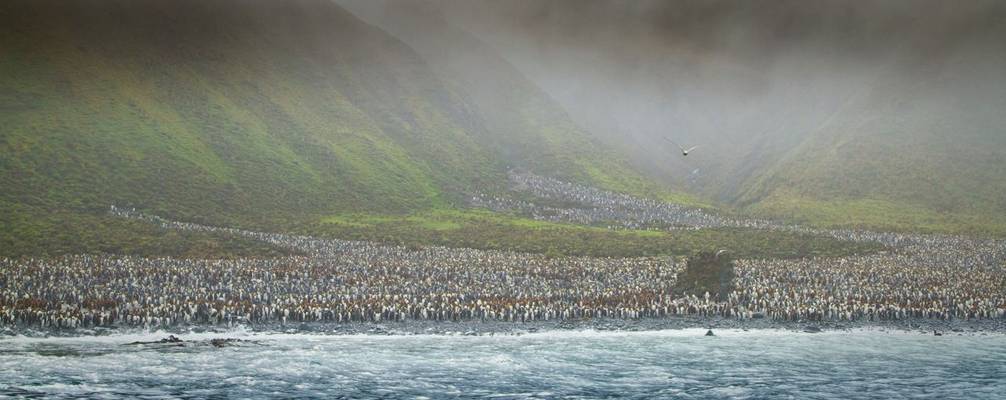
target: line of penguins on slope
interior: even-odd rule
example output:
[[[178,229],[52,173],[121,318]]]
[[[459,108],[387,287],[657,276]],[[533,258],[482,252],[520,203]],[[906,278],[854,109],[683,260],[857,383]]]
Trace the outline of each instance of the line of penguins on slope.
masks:
[[[512,191],[528,193],[536,198],[545,200],[544,204],[498,195],[479,193],[469,197],[469,205],[499,211],[515,212],[539,220],[587,225],[606,225],[610,228],[629,229],[697,229],[730,227],[769,230],[826,236],[845,241],[880,243],[885,246],[898,248],[913,246],[915,253],[927,253],[930,258],[934,249],[951,250],[944,258],[949,262],[963,262],[973,265],[989,265],[1006,263],[1006,241],[990,239],[974,239],[951,235],[933,235],[886,233],[848,229],[836,230],[811,228],[765,220],[732,218],[711,214],[703,210],[599,189],[511,169],[508,174]]]
[[[529,321],[607,317],[628,319],[688,315],[789,320],[1005,319],[1006,311],[1006,276],[1003,265],[984,261],[1001,260],[1006,248],[1003,243],[952,237],[878,234],[883,239],[897,239],[903,244],[890,253],[853,257],[797,260],[739,260],[737,266],[736,290],[724,299],[677,295],[672,288],[682,264],[665,258],[632,258],[548,257],[514,252],[430,247],[417,250],[360,241],[325,240],[304,236],[273,234],[176,222],[113,206],[111,212],[122,217],[143,219],[167,228],[224,233],[257,239],[300,251],[304,256],[263,259],[203,260],[78,255],[44,259],[0,259],[0,325],[63,328],[122,325],[155,327],[191,324],[221,324],[425,320],[474,320]],[[850,232],[868,238],[869,232]]]

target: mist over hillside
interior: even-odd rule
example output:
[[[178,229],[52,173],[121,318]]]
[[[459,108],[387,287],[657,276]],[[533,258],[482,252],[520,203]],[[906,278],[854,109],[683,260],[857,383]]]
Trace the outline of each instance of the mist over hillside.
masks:
[[[523,168],[623,190],[653,187],[578,131],[558,108],[531,107],[496,118],[459,90],[466,84],[438,71],[406,44],[326,0],[266,1],[31,1],[5,1],[0,6],[0,179],[6,248],[20,248],[56,238],[62,243],[77,242],[81,226],[107,226],[102,217],[110,205],[133,207],[182,220],[273,229],[338,213],[404,214],[424,210],[458,207],[472,191],[505,184],[507,168]],[[494,100],[493,106],[547,104],[550,100],[518,74],[496,76],[498,86],[520,88],[507,98]],[[496,134],[501,124],[515,124],[514,142]]]
[[[499,148],[507,163],[562,178],[581,179],[602,178],[606,175],[624,178],[632,175],[619,160],[625,155],[622,149],[602,148],[588,131],[570,119],[565,109],[483,41],[447,21],[439,7],[433,3],[374,0],[342,0],[337,2],[361,18],[380,27],[413,48],[449,86],[474,107],[483,119],[488,133],[486,140]],[[640,181],[628,186],[623,182],[606,182],[609,186],[619,188],[641,186]]]
[[[751,2],[735,1],[530,1],[512,2],[433,0],[449,23],[482,39],[560,103],[577,123],[613,144],[629,147],[638,166],[663,177],[663,181],[758,215],[833,223],[845,217],[847,223],[897,227],[955,225],[959,229],[1005,213],[1003,171],[1006,148],[1006,100],[1006,5],[998,1],[888,1],[880,2],[802,1]],[[689,158],[673,157],[676,148],[660,137],[671,138],[685,146],[703,145]]]

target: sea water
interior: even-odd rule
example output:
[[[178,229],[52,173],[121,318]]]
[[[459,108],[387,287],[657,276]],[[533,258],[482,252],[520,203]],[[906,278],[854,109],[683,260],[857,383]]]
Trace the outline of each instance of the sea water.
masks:
[[[709,338],[702,329],[646,332],[608,332],[580,331],[484,336],[420,335],[392,336],[259,333],[243,332],[181,334],[184,346],[126,344],[135,341],[152,341],[168,336],[162,332],[94,337],[56,338],[9,337],[0,339],[0,397],[77,398],[487,398],[671,398],[694,399],[719,398],[876,399],[929,398],[1006,399],[1006,335],[943,335],[872,331],[805,333],[769,330],[721,331]],[[207,340],[221,336],[251,340],[220,348],[208,345]]]

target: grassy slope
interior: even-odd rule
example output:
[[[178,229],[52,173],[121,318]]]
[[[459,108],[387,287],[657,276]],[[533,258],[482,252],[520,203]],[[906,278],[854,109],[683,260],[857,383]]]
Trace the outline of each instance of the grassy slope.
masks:
[[[274,228],[290,220],[341,211],[398,213],[448,205],[443,188],[457,187],[500,170],[487,152],[471,139],[469,132],[480,129],[454,97],[407,47],[325,2],[304,1],[278,4],[175,2],[107,2],[104,7],[32,1],[0,4],[0,54],[0,185],[0,206],[6,217],[0,239],[5,254],[18,254],[52,245],[43,235],[61,226],[103,226],[98,230],[128,229],[146,239],[154,238],[134,226],[113,221],[102,215],[109,204],[132,205],[157,214],[196,222]],[[108,247],[80,237],[60,241],[59,249],[82,251],[104,250]]]
[[[997,66],[1006,65],[1006,51],[983,52],[977,57],[966,49],[937,57],[907,58],[892,68],[893,73],[881,76],[870,90],[850,100],[850,104],[774,166],[749,184],[740,200],[746,209],[760,214],[828,226],[864,226],[879,229],[945,231],[1006,236],[1006,116],[1002,112],[1006,107],[1006,72]]]
[[[481,141],[489,146],[509,165],[531,170],[539,174],[595,185],[606,189],[660,197],[674,201],[703,205],[695,197],[670,191],[631,169],[622,156],[628,153],[623,149],[614,149],[603,144],[575,123],[559,104],[489,46],[473,35],[448,23],[435,3],[420,1],[405,2],[381,0],[338,0],[351,12],[389,32],[416,50],[445,82],[482,116],[485,122],[485,136]]]
[[[290,254],[289,250],[248,239],[219,234],[198,233],[164,229],[142,221],[135,221],[61,210],[39,213],[20,205],[5,205],[0,216],[0,224],[5,228],[0,234],[0,257],[40,256],[70,254],[85,252],[148,256],[174,256],[197,258],[267,257]]]
[[[824,149],[820,148],[804,150],[801,156],[785,162],[755,185],[747,195],[758,200],[747,206],[747,210],[758,214],[824,226],[865,227],[884,230],[953,232],[989,235],[1006,235],[1006,206],[1002,194],[1006,186],[1006,152],[983,147],[976,143],[972,149],[949,150],[926,146],[904,145],[914,140],[901,135],[858,137],[855,142]]]
[[[666,196],[587,141],[577,140],[582,132],[529,83],[516,84],[505,100],[472,102],[473,95],[455,92],[464,82],[441,83],[450,77],[433,73],[424,60],[401,43],[325,1],[247,3],[180,1],[109,1],[100,6],[32,0],[0,3],[0,108],[0,256],[92,252],[196,256],[276,255],[280,250],[222,237],[164,231],[144,224],[107,217],[108,204],[134,206],[151,213],[186,221],[276,231],[292,230],[337,237],[374,239],[413,244],[430,244],[591,255],[682,254],[727,246],[749,255],[841,254],[863,250],[813,238],[728,231],[678,233],[622,232],[542,223],[486,213],[451,211],[460,191],[505,180],[505,168],[515,156],[527,157],[521,166],[615,189]],[[480,115],[493,106],[508,107],[497,120],[485,122]],[[497,141],[500,130],[515,129],[519,134]]]
[[[151,3],[147,6],[123,7],[122,16],[86,15],[89,10],[59,9],[4,25],[5,56],[0,67],[6,107],[19,110],[2,114],[4,167],[5,201],[74,208],[115,203],[135,204],[156,212],[194,217],[262,215],[261,210],[408,210],[442,204],[439,187],[472,179],[487,170],[486,155],[465,133],[476,127],[461,126],[452,113],[461,113],[418,58],[401,45],[358,22],[337,8],[298,4],[275,12],[267,6],[227,9],[191,4],[159,9]],[[234,31],[213,32],[214,26],[235,26]],[[194,16],[207,19],[193,18],[180,26],[168,22]],[[204,10],[179,12],[187,7]]]
[[[668,255],[690,255],[696,252],[730,249],[736,257],[779,258],[845,255],[877,251],[879,246],[841,242],[830,238],[740,229],[709,229],[693,231],[616,231],[598,228],[538,221],[477,210],[463,211],[437,211],[417,213],[404,218],[365,214],[343,215],[324,218],[318,223],[306,224],[293,230],[319,236],[378,241],[414,246],[432,244],[456,247],[511,250],[560,255],[580,255],[610,257]]]
[[[440,188],[460,184],[489,173],[491,158],[466,135],[479,127],[462,125],[464,110],[407,48],[338,9],[319,2],[301,2],[286,6],[188,3],[122,2],[97,8],[74,3],[8,2],[0,6],[0,53],[0,184],[0,204],[6,217],[0,240],[5,254],[40,248],[48,240],[28,232],[49,232],[57,226],[50,216],[59,215],[58,225],[83,226],[94,224],[124,227],[101,215],[109,204],[129,204],[160,214],[196,221],[237,225],[268,226],[306,214],[351,211],[401,212],[446,204]],[[79,250],[103,250],[81,238]]]
[[[15,0],[0,4],[0,175],[0,211],[4,215],[0,238],[0,255],[94,251],[171,253],[190,254],[193,243],[171,243],[159,251],[146,244],[162,240],[189,240],[112,219],[104,214],[109,204],[134,206],[147,212],[181,220],[275,231],[308,224],[323,216],[358,213],[397,215],[453,208],[462,191],[505,180],[504,169],[517,154],[534,169],[622,190],[660,192],[588,142],[554,104],[523,79],[510,73],[498,76],[500,87],[518,87],[491,105],[507,109],[489,123],[482,116],[495,113],[487,103],[471,104],[471,95],[456,92],[466,84],[435,73],[419,55],[397,40],[326,1],[302,0],[285,2],[111,1],[101,3]],[[503,139],[496,135],[503,124],[514,134]]]

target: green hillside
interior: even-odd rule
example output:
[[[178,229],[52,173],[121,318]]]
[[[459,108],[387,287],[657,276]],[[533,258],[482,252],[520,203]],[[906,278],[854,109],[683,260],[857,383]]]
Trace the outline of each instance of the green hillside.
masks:
[[[134,1],[80,2],[20,0],[0,3],[0,172],[3,254],[130,249],[123,233],[103,242],[78,239],[98,231],[129,230],[140,240],[156,240],[159,234],[125,227],[104,215],[109,205],[129,206],[177,220],[278,231],[329,216],[353,213],[399,215],[458,206],[464,192],[504,182],[506,167],[519,166],[626,191],[662,193],[590,143],[549,99],[515,74],[495,75],[497,87],[518,88],[490,104],[472,102],[470,93],[458,93],[467,83],[434,71],[420,55],[398,40],[325,0],[304,0],[277,2],[217,1]],[[488,117],[496,107],[507,108],[504,118]]]
[[[544,224],[508,215],[463,209],[466,196],[473,192],[502,190],[512,166],[616,191],[696,203],[696,198],[672,193],[626,166],[620,149],[601,145],[574,123],[555,102],[482,43],[448,27],[434,32],[440,41],[413,41],[407,44],[328,1],[152,0],[91,2],[18,0],[0,3],[0,235],[0,257],[90,252],[205,257],[279,254],[283,250],[219,235],[170,231],[109,216],[108,206],[131,207],[170,219],[212,225],[419,245],[426,244],[585,255],[688,254],[700,250],[730,248],[748,256],[784,257],[871,252],[877,248],[802,235],[735,230],[680,232],[617,231],[563,224]],[[409,30],[403,27],[396,34],[407,38]]]
[[[671,193],[630,169],[624,157],[628,152],[624,149],[612,149],[610,145],[603,145],[586,130],[576,124],[562,107],[483,41],[448,22],[436,4],[423,1],[353,0],[338,0],[346,9],[386,31],[416,50],[448,86],[474,108],[483,119],[486,136],[479,140],[491,147],[507,164],[566,180],[589,183],[609,189],[672,198],[678,201],[696,201],[682,193]]]
[[[935,62],[924,55],[901,58],[888,73],[880,75],[872,87],[849,100],[847,105],[778,162],[747,185],[739,203],[754,213],[828,226],[863,226],[882,229],[943,231],[1001,235],[1006,234],[1006,163],[1006,93],[1006,53],[1000,45],[998,52],[962,48]]]
[[[468,112],[409,49],[325,2],[301,2],[281,6],[262,3],[197,2],[124,2],[96,8],[84,3],[34,3],[6,2],[3,15],[4,57],[0,63],[3,94],[3,166],[6,201],[51,206],[83,207],[112,204],[133,204],[158,212],[196,216],[262,214],[261,210],[331,211],[335,209],[397,211],[443,204],[439,187],[467,182],[491,170],[490,158],[466,133],[480,128],[474,120],[462,118]]]
[[[824,226],[856,226],[887,230],[926,230],[1006,235],[1006,48],[1006,1],[939,2],[925,1],[848,2],[824,0],[759,2],[713,1],[633,2],[590,2],[540,0],[484,2],[435,0],[450,21],[491,44],[564,107],[576,122],[613,145],[630,146],[633,163],[679,189],[738,212]],[[425,18],[391,0],[393,6],[379,7],[376,17],[395,21]],[[682,158],[666,138],[700,149]],[[372,4],[365,0],[337,0]],[[406,17],[389,18],[397,11]]]
[[[786,232],[733,228],[663,231],[633,230],[614,230],[597,227],[539,221],[508,214],[499,214],[481,210],[437,210],[414,214],[404,218],[362,214],[335,216],[293,228],[294,232],[318,236],[326,236],[400,244],[411,247],[431,244],[452,247],[506,250],[547,254],[610,257],[626,257],[668,255],[685,256],[698,252],[731,249],[739,258],[792,258],[818,256],[838,256],[873,253],[883,248],[880,244],[847,242],[824,236],[812,236]]]

